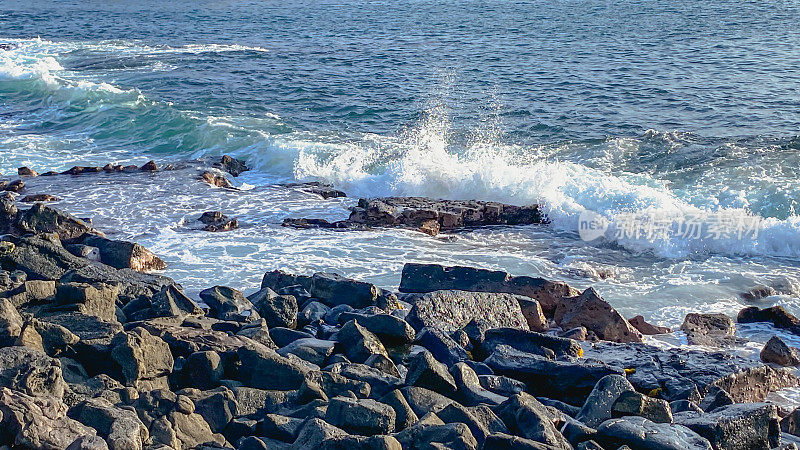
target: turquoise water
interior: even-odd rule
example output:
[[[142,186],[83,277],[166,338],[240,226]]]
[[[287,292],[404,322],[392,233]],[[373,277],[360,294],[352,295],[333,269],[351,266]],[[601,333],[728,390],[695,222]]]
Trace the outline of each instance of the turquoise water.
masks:
[[[795,214],[800,196],[800,50],[799,5],[790,2],[520,1],[271,2],[37,1],[4,0],[0,5],[0,41],[13,47],[0,53],[0,173],[10,176],[23,164],[44,172],[82,164],[180,160],[228,153],[247,160],[254,170],[237,180],[246,190],[239,193],[218,192],[166,175],[120,183],[100,177],[78,181],[33,181],[29,188],[59,195],[66,210],[94,217],[123,236],[138,239],[161,253],[170,264],[169,273],[194,291],[222,282],[244,289],[256,288],[260,272],[277,268],[304,271],[331,269],[392,288],[405,261],[464,263],[565,280],[580,287],[594,285],[621,310],[673,326],[697,308],[734,313],[746,303],[738,294],[758,285],[771,286],[776,294],[760,302],[799,306],[800,218]],[[408,195],[495,200],[518,204],[541,203],[554,223],[549,227],[489,229],[443,241],[396,229],[362,234],[286,230],[278,226],[283,218],[313,215],[332,219],[345,217],[352,200],[325,202],[272,184],[296,181],[327,181],[355,196]],[[587,210],[611,219],[626,213],[711,221],[723,214],[741,221],[757,220],[757,235],[751,237],[613,236],[587,244],[578,237],[578,221]],[[188,224],[206,208],[223,209],[246,225],[242,230],[222,236],[191,231]]]

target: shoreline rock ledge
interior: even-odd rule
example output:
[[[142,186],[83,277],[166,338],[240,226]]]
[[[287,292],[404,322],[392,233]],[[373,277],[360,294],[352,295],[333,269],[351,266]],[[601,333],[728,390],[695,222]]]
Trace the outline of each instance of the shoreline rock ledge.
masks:
[[[665,350],[643,343],[639,332],[591,287],[580,292],[565,283],[469,267],[448,267],[432,264],[405,264],[398,293],[332,273],[294,274],[276,270],[265,272],[259,290],[248,295],[212,279],[201,293],[202,304],[187,295],[173,279],[146,271],[165,267],[162,260],[137,244],[109,239],[87,222],[43,204],[19,211],[11,197],[0,197],[0,226],[6,234],[0,237],[0,448],[131,450],[195,449],[364,450],[458,449],[615,450],[623,449],[714,450],[788,449],[800,441],[800,409],[789,412],[763,401],[770,391],[799,384],[791,370],[743,358],[725,351]],[[505,222],[536,218],[532,210],[489,211],[487,204],[425,219],[452,226],[473,224],[475,210]],[[693,332],[717,346],[729,345],[732,322],[719,317],[696,315],[686,319]],[[390,213],[367,212],[371,204],[356,213],[374,217],[375,223],[418,224],[425,216],[393,205]],[[773,341],[772,354],[790,351]]]
[[[443,200],[420,197],[386,197],[384,198],[359,199],[357,206],[353,207],[348,219],[336,222],[329,222],[323,219],[284,219],[283,226],[298,228],[332,228],[337,229],[375,227],[395,227],[413,229],[435,237],[439,232],[495,225],[520,225],[545,224],[550,223],[538,205],[522,207],[494,202]]]

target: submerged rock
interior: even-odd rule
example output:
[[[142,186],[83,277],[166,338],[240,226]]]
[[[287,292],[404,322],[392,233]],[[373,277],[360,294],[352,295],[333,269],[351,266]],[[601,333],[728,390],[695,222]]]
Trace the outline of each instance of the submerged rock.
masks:
[[[213,166],[214,167],[229,173],[235,177],[238,177],[242,173],[246,171],[250,170],[244,161],[232,157],[228,155],[223,155],[219,161],[214,163]]]
[[[205,225],[203,229],[205,231],[217,232],[230,231],[239,228],[239,221],[235,218],[231,219],[219,211],[209,211],[203,213],[198,220]]]
[[[226,178],[224,176],[215,174],[209,171],[205,171],[199,176],[199,180],[200,180],[212,186],[228,189],[236,189],[236,187]]]

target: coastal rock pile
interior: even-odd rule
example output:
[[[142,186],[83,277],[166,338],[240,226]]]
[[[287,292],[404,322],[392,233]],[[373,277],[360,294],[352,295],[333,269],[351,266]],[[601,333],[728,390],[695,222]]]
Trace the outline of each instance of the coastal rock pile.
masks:
[[[763,401],[770,391],[799,384],[797,378],[785,369],[725,353],[659,349],[642,343],[642,335],[592,288],[580,292],[563,283],[474,268],[407,263],[398,293],[332,273],[295,274],[275,270],[265,273],[259,290],[249,295],[220,284],[200,292],[201,303],[187,296],[173,279],[147,272],[164,268],[164,262],[138,244],[108,239],[84,221],[40,203],[21,212],[8,197],[0,200],[0,224],[6,231],[0,242],[0,445],[38,449],[213,449],[406,449],[429,448],[488,449],[741,449],[775,448],[798,440],[800,409],[788,415]],[[728,322],[719,317],[690,317],[691,330],[707,337]],[[436,216],[449,224],[470,224],[489,213],[485,206],[459,216]],[[495,212],[494,220],[510,221],[532,216],[532,211]],[[793,354],[775,342],[766,353]],[[590,343],[559,336],[559,332],[592,339]]]
[[[440,200],[417,197],[386,197],[388,198],[360,199],[357,206],[353,208],[347,221],[329,222],[323,219],[286,219],[282,225],[297,228],[337,228],[396,227],[412,229],[434,236],[443,231],[451,231],[459,229],[493,225],[522,225],[547,223],[547,219],[537,205],[522,207],[493,202]]]

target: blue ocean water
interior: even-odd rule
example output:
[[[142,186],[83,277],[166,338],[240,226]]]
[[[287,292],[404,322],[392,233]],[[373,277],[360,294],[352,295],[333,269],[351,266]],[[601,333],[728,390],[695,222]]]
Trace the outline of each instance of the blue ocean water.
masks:
[[[3,0],[0,4],[0,42],[11,46],[0,52],[0,173],[11,176],[21,164],[41,170],[62,170],[76,164],[161,161],[228,154],[243,158],[255,169],[237,181],[247,189],[239,194],[211,192],[164,175],[147,184],[132,181],[119,186],[100,177],[83,185],[31,184],[63,197],[62,208],[92,216],[159,251],[170,264],[169,272],[192,290],[223,282],[244,289],[256,287],[260,272],[277,268],[304,271],[332,269],[390,287],[397,285],[401,263],[413,260],[477,265],[566,280],[578,286],[594,285],[622,311],[675,326],[687,311],[702,309],[734,313],[745,303],[739,294],[762,284],[775,293],[761,302],[800,306],[800,218],[795,214],[800,196],[800,27],[800,5],[794,2],[762,1],[413,1],[82,1]],[[355,197],[395,194],[542,204],[554,223],[548,228],[487,229],[445,241],[396,230],[359,234],[285,230],[278,225],[284,217],[315,214],[330,218],[345,217],[349,200],[325,203],[298,193],[285,194],[272,184],[295,181],[328,181]],[[624,236],[586,244],[577,236],[578,219],[586,210],[610,217],[622,213],[665,213],[680,217],[758,219],[758,235],[748,239]],[[222,206],[247,226],[223,237],[185,231],[185,224],[204,209]],[[131,209],[131,199],[146,207]]]

